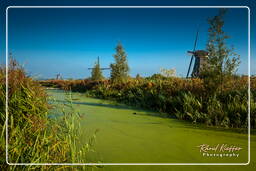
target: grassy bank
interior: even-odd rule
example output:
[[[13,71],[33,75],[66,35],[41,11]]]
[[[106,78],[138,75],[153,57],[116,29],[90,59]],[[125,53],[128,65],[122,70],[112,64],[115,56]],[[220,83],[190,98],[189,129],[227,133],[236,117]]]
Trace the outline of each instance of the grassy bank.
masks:
[[[171,116],[184,120],[190,121],[194,123],[203,123],[207,125],[216,126],[238,128],[247,128],[248,114],[248,77],[239,77],[237,76],[230,79],[217,91],[212,91],[214,86],[206,82],[202,79],[167,78],[159,75],[155,75],[147,78],[130,78],[128,81],[120,83],[112,83],[108,80],[101,81],[81,80],[53,80],[41,81],[40,83],[45,86],[87,93],[87,94],[98,98],[115,100],[126,104],[167,113]],[[255,102],[256,94],[256,77],[251,77],[251,127],[256,128],[256,106]]]

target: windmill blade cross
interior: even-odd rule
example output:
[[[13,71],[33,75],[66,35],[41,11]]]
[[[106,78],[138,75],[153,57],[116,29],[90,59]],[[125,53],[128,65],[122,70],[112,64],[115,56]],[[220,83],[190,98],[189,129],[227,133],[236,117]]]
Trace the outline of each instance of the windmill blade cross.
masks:
[[[99,68],[102,70],[110,70],[112,68]],[[93,68],[88,68],[88,70],[91,70],[95,68]]]
[[[97,64],[100,65],[100,59],[98,55],[97,60]],[[100,70],[110,70],[112,68],[100,68]],[[92,68],[88,68],[88,70],[90,70],[94,69],[94,67]]]
[[[193,53],[195,51],[197,43],[199,31],[199,27],[196,34],[196,38],[194,44]]]

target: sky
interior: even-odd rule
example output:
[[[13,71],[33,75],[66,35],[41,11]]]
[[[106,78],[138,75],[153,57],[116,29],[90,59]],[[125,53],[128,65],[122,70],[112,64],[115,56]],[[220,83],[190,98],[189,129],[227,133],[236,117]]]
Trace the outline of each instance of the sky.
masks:
[[[180,8],[158,9],[154,8],[144,9],[109,9],[94,9],[82,8],[77,9],[13,8],[8,9],[8,49],[13,55],[25,68],[28,74],[34,77],[41,78],[54,78],[59,73],[65,78],[84,78],[89,77],[91,71],[87,69],[93,66],[99,55],[101,67],[109,67],[110,63],[114,62],[113,56],[117,43],[121,42],[126,52],[131,76],[138,74],[145,76],[149,76],[155,73],[160,73],[160,67],[170,69],[176,68],[177,76],[185,77],[191,57],[187,54],[188,49],[192,51],[197,29],[199,26],[199,35],[198,44],[196,49],[205,49],[207,43],[208,35],[207,31],[209,26],[207,22],[208,17],[212,17],[218,13],[218,9],[209,8],[205,9],[199,8],[188,9]],[[224,30],[230,37],[227,42],[228,46],[235,46],[235,52],[241,55],[241,63],[238,70],[238,74],[247,74],[248,70],[248,10],[245,8],[240,9],[239,8],[229,9],[225,17],[225,23]],[[110,71],[104,71],[104,76],[108,78]],[[256,73],[253,67],[251,74]]]

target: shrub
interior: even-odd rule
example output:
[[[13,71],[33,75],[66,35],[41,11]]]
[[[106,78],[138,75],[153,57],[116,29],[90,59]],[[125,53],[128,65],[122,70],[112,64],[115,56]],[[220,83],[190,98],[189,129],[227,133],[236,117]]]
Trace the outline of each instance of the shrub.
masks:
[[[205,122],[206,120],[206,113],[205,115],[202,111],[203,108],[202,99],[197,99],[194,95],[189,92],[190,93],[182,93],[182,95],[177,97],[177,98],[181,105],[181,107],[180,109],[176,109],[177,112],[175,113],[177,117],[178,118],[186,120],[190,120],[194,123],[201,122]]]

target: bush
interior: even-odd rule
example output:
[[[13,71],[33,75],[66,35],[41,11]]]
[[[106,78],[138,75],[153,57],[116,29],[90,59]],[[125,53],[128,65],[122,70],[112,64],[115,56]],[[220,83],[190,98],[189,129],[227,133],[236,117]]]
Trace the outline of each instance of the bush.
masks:
[[[207,117],[206,118],[206,114],[202,112],[203,106],[201,97],[200,99],[197,99],[194,95],[189,92],[190,93],[182,93],[182,95],[177,97],[177,99],[180,103],[181,104],[180,109],[176,109],[176,113],[174,114],[178,117],[177,118],[185,120],[190,120],[194,123],[201,122],[205,122]]]

